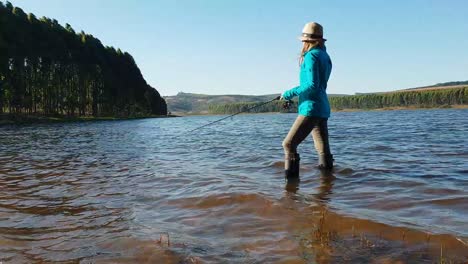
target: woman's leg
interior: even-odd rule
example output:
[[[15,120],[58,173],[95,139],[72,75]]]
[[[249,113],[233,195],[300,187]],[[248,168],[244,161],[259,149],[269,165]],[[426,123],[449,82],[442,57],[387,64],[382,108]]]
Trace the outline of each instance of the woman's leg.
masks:
[[[333,169],[333,157],[331,154],[329,143],[328,127],[326,118],[318,118],[317,122],[317,126],[313,127],[312,134],[316,150],[319,157],[319,168],[328,169]]]
[[[314,127],[315,123],[313,118],[303,116],[299,115],[296,119],[288,134],[284,140],[282,145],[284,149],[285,157],[285,173],[287,178],[294,177],[299,177],[299,162],[300,158],[297,152],[297,147],[310,133]]]

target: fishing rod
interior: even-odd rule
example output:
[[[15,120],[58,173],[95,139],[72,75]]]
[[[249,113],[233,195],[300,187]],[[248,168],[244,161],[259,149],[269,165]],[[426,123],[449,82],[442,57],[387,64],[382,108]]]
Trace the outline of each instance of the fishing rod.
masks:
[[[261,103],[257,105],[255,105],[246,109],[230,115],[215,121],[209,123],[191,130],[184,133],[190,133],[192,132],[203,128],[219,122],[229,118],[251,110],[257,108],[275,101],[280,100],[281,96],[277,96],[277,97],[269,101]]]

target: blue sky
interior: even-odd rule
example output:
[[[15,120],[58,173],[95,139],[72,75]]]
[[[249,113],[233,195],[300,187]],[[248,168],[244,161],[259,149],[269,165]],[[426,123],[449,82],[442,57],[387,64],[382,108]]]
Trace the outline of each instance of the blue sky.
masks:
[[[163,95],[173,95],[180,91],[213,94],[261,94],[280,93],[298,84],[298,64],[297,59],[301,45],[297,38],[306,22],[317,21],[324,26],[327,48],[334,66],[328,89],[328,93],[351,94],[358,92],[376,92],[434,84],[439,82],[468,80],[468,1],[462,0],[395,0],[391,1],[379,0],[346,1],[330,0],[147,0],[130,1],[108,0],[82,0],[78,1],[50,0],[10,0],[13,4],[39,17],[45,16],[57,19],[63,25],[68,22],[77,31],[83,30],[97,37],[106,45],[117,47],[132,54],[147,81]]]

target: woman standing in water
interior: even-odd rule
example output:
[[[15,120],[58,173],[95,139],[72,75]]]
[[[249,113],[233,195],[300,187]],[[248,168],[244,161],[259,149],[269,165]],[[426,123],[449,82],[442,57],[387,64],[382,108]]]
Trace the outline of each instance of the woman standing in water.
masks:
[[[306,24],[301,35],[300,39],[303,43],[303,46],[300,58],[300,85],[284,92],[281,97],[284,100],[291,100],[294,96],[299,96],[298,109],[298,116],[283,142],[283,146],[285,154],[285,174],[287,178],[295,178],[299,176],[299,164],[300,158],[297,152],[297,146],[312,132],[315,147],[319,157],[319,169],[331,170],[333,167],[333,157],[330,151],[328,136],[328,132],[327,121],[330,116],[330,106],[326,92],[327,84],[332,68],[331,60],[326,51],[325,43],[326,39],[323,38],[323,28],[319,23],[312,22]]]

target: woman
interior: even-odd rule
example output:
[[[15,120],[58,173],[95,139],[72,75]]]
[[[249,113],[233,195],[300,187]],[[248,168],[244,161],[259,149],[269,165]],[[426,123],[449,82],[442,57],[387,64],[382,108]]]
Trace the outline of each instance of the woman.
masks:
[[[331,72],[332,66],[331,60],[326,51],[324,43],[327,40],[323,38],[323,29],[321,25],[317,23],[312,22],[305,25],[302,35],[299,39],[303,42],[303,46],[300,59],[300,85],[284,92],[281,97],[284,100],[291,100],[294,96],[299,96],[298,109],[298,116],[283,142],[283,146],[285,153],[285,174],[287,178],[294,178],[299,176],[299,164],[300,158],[297,152],[297,146],[312,132],[315,147],[319,157],[319,168],[329,170],[333,169],[333,158],[329,146],[327,121],[330,116],[330,108],[328,98],[326,93],[327,83]]]

